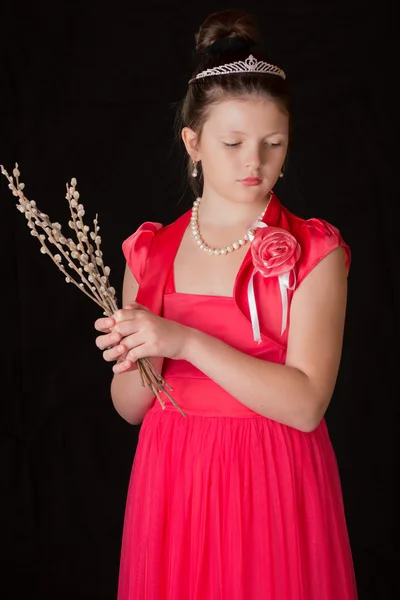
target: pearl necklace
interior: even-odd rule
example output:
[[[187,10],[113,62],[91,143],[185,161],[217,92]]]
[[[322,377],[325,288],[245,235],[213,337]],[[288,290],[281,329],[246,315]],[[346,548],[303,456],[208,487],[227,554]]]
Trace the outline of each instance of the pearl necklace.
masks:
[[[201,200],[200,196],[194,202],[192,207],[191,224],[192,233],[200,249],[212,255],[225,255],[234,251],[247,244],[252,239],[249,235],[249,229],[242,238],[223,248],[212,248],[206,244],[200,232],[198,217],[198,211]],[[257,217],[256,221],[262,221],[270,201],[272,195],[270,192],[267,205],[262,213]]]

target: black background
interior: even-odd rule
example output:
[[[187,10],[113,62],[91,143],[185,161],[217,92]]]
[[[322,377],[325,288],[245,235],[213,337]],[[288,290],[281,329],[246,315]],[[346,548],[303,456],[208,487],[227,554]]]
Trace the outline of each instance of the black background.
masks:
[[[391,87],[397,76],[395,3],[382,2],[368,9],[365,3],[339,2],[248,2],[243,6],[219,2],[149,2],[134,9],[132,2],[95,3],[73,1],[11,2],[1,5],[1,90],[0,161],[10,173],[18,161],[27,197],[64,226],[69,218],[64,183],[76,176],[88,223],[98,212],[105,261],[111,268],[111,279],[120,297],[124,263],[120,244],[146,219],[168,224],[190,206],[192,199],[185,186],[183,146],[175,141],[174,118],[191,72],[195,30],[210,12],[227,8],[247,8],[257,17],[271,62],[286,70],[293,98],[293,133],[289,167],[275,189],[283,204],[304,218],[323,217],[338,227],[352,250],[347,321],[342,364],[334,396],[326,417],[339,465],[360,600],[394,600],[400,596],[397,513],[400,499],[395,487],[398,463],[398,315],[399,295],[397,223],[394,216],[399,198],[394,124],[399,102]],[[101,310],[65,281],[48,257],[40,255],[38,242],[32,238],[1,175],[1,294],[3,319],[1,361],[3,372],[0,410],[1,556],[0,598],[14,600],[35,596],[45,600],[115,600],[125,497],[139,429],[124,422],[113,409],[109,392],[112,371],[94,344],[94,322]]]

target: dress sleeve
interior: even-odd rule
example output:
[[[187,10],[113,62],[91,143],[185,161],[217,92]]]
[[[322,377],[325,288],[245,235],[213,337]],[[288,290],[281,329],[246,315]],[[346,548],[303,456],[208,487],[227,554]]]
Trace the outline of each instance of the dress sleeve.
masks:
[[[155,222],[145,222],[130,236],[122,242],[122,250],[128,265],[138,283],[140,283],[142,279],[147,258],[154,236],[163,226],[162,224]]]
[[[323,219],[312,218],[304,221],[301,230],[301,242],[302,252],[297,273],[297,288],[311,270],[327,255],[338,247],[343,247],[347,275],[349,271],[351,259],[351,252],[349,247],[343,239],[338,229]]]

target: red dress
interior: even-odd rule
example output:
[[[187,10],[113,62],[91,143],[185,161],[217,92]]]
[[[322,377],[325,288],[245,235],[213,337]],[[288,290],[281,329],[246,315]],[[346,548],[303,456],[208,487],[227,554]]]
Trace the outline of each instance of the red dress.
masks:
[[[171,393],[186,414],[186,418],[169,403],[163,411],[157,400],[147,414],[141,427],[127,498],[121,557],[118,600],[356,600],[357,594],[337,463],[324,418],[314,431],[306,433],[257,414],[237,400],[188,362],[165,359],[162,373],[173,389]],[[260,309],[261,343],[255,343],[243,287],[249,260],[249,251],[237,276],[234,297],[222,297],[175,293],[172,263],[182,235],[189,221],[189,212],[170,227],[169,237],[154,250],[157,226],[147,223],[123,243],[124,254],[141,287],[138,300],[165,317],[205,332],[250,355],[284,365],[288,330],[281,334],[280,326],[282,305],[276,282],[254,278],[255,289],[267,311]],[[302,253],[296,269],[297,286],[318,261],[339,245],[343,246],[348,266],[351,253],[337,230],[326,222],[314,219],[304,221],[293,215],[273,196],[264,218],[266,223],[288,229],[300,243]],[[154,289],[154,272],[157,263],[160,292]],[[160,260],[165,262],[165,270],[160,269]]]

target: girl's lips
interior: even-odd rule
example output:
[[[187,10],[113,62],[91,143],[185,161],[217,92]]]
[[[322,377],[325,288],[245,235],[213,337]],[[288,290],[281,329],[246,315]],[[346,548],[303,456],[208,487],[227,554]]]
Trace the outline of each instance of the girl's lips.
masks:
[[[255,186],[260,184],[262,180],[260,178],[252,177],[250,178],[248,178],[240,180],[239,181],[245,185],[250,186]]]

